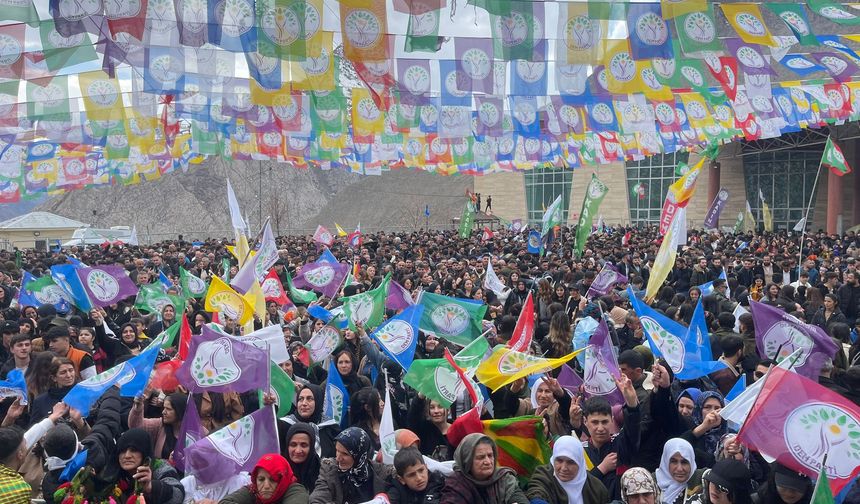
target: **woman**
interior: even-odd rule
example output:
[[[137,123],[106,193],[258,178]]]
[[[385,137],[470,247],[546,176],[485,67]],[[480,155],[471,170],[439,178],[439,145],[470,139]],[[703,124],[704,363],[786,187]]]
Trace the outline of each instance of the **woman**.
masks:
[[[360,389],[371,386],[370,380],[366,377],[358,374],[358,362],[356,356],[349,350],[343,349],[335,353],[335,357],[336,368],[350,396],[353,397]]]
[[[718,392],[712,391],[705,391],[700,395],[693,413],[694,428],[686,432],[682,437],[688,441],[695,448],[698,458],[698,464],[707,467],[713,465],[715,452],[722,436],[728,432],[727,422],[719,416],[719,412],[725,405],[724,397]]]
[[[636,467],[626,470],[621,477],[621,501],[625,504],[659,504],[661,501],[661,492],[655,480],[649,471],[641,467]]]
[[[688,291],[688,298],[690,303],[694,306],[698,303],[698,300],[702,297],[702,293],[701,289],[697,286],[692,286]]]
[[[97,373],[101,373],[106,369],[105,364],[107,360],[107,354],[100,348],[96,348],[96,336],[95,329],[91,327],[81,327],[78,336],[78,342],[82,348],[90,353],[96,366]]]
[[[446,435],[451,425],[449,421],[449,410],[434,400],[428,400],[420,393],[412,402],[408,414],[407,423],[418,436],[420,440],[419,448],[422,454],[440,462],[450,460],[454,450]]]
[[[543,278],[538,281],[538,291],[535,301],[535,306],[538,317],[538,322],[549,324],[552,314],[549,308],[553,301],[552,297],[553,291],[549,279]]]
[[[290,465],[286,459],[278,454],[271,453],[262,456],[251,472],[251,484],[221,499],[220,504],[304,504],[308,502],[308,493],[305,487],[297,481]]]
[[[584,451],[579,440],[571,436],[562,436],[555,443],[549,465],[542,465],[536,469],[529,482],[526,493],[532,504],[542,503],[561,504],[604,504],[610,501],[608,491],[598,478],[588,472],[584,457]]]
[[[152,323],[146,330],[146,334],[155,337],[166,329],[173,325],[176,321],[176,308],[171,304],[167,304],[162,307],[161,314],[161,320]],[[233,276],[229,277],[233,279]],[[178,308],[184,308],[183,306]]]
[[[547,358],[559,358],[569,354],[573,350],[570,320],[566,313],[561,311],[554,313],[550,320],[548,337],[544,339],[541,345],[541,349]]]
[[[91,311],[91,317],[93,321],[96,334],[96,339],[98,346],[108,355],[104,365],[108,368],[115,366],[117,358],[127,355],[138,355],[151,341],[147,338],[141,338],[136,324],[132,322],[124,324],[120,329],[120,338],[109,337],[106,333],[103,315],[99,310],[95,309]]]
[[[161,459],[169,460],[175,447],[187,404],[188,396],[182,393],[174,393],[167,396],[164,400],[161,418],[144,418],[145,404],[141,397],[136,397],[128,416],[128,427],[133,428],[143,428],[153,441],[153,452]]]
[[[530,501],[520,488],[514,471],[506,467],[497,467],[497,448],[491,438],[481,433],[473,433],[464,437],[454,453],[454,473],[447,478],[442,493],[440,504],[522,504]]]
[[[31,401],[43,394],[56,385],[53,379],[54,374],[50,372],[55,358],[51,352],[34,353],[31,356],[32,361],[29,372],[26,375],[27,391]],[[33,406],[31,404],[31,415]]]
[[[558,383],[556,379],[540,376],[535,382],[531,389],[530,399],[518,399],[516,389],[517,381],[509,388],[503,389],[503,398],[506,410],[515,412],[516,416],[529,415],[535,415],[544,418],[546,424],[551,437],[564,436],[571,432],[569,409],[571,404],[570,396],[566,393]]]
[[[764,295],[764,278],[760,275],[756,275],[752,285],[750,287],[749,293],[751,298],[755,301],[760,301]]]
[[[280,421],[289,426],[299,423],[308,423],[314,430],[314,452],[321,457],[333,457],[335,453],[335,445],[334,440],[340,428],[334,420],[327,418],[323,419],[324,399],[324,393],[321,387],[311,384],[306,384],[300,391],[297,396],[294,413],[280,419]],[[281,425],[279,431],[284,431],[285,425]],[[285,442],[280,446],[285,447]]]
[[[314,448],[316,443],[316,429],[308,423],[301,422],[291,425],[285,437],[286,445],[286,457],[289,462],[294,474],[300,483],[306,488],[308,492],[312,492],[319,476],[321,461]]]
[[[355,504],[369,501],[377,494],[385,491],[387,484],[385,479],[393,477],[393,467],[371,461],[372,447],[370,438],[365,431],[357,427],[349,427],[336,436],[336,455],[334,459],[328,458],[322,461],[320,475],[310,496],[309,504]]]
[[[656,472],[656,480],[662,494],[661,504],[684,504],[697,493],[701,490],[701,479],[703,470],[697,469],[694,450],[691,444],[682,438],[672,438],[665,443],[660,464]]]
[[[358,393],[350,397],[350,424],[360,428],[366,432],[371,439],[374,450],[378,450],[381,448],[379,431],[382,418],[382,413],[384,405],[379,393],[376,389],[369,387],[365,387],[358,391]]]
[[[827,293],[824,297],[823,306],[816,311],[812,319],[812,324],[819,327],[829,334],[832,334],[832,326],[839,323],[847,325],[847,319],[839,307],[839,298],[834,294]]]
[[[789,285],[785,285],[779,291],[779,295],[776,302],[778,307],[779,307],[788,313],[800,312],[799,318],[803,319],[803,307],[795,301],[795,288]]]
[[[55,404],[61,401],[74,385],[76,380],[76,372],[73,362],[67,358],[55,357],[51,363],[48,376],[50,377],[51,385],[46,391],[35,398],[30,406],[30,421],[34,425],[43,419],[49,416]]]
[[[701,390],[697,388],[691,387],[683,391],[678,398],[677,405],[678,415],[684,417],[691,418],[695,409],[697,401],[701,395]]]
[[[752,504],[751,472],[742,462],[732,459],[725,459],[714,464],[713,468],[705,471],[702,480],[703,486],[701,491],[690,500],[690,504]]]
[[[203,326],[211,322],[211,318],[207,312],[199,310],[194,312],[193,319],[193,324],[191,324],[191,330],[193,335],[200,335]]]
[[[803,474],[792,470],[777,462],[775,462],[766,483],[759,487],[755,501],[759,504],[809,504],[815,487],[810,478]]]
[[[780,291],[780,287],[777,285],[772,283],[767,285],[764,295],[761,302],[770,306],[778,307],[778,300]]]

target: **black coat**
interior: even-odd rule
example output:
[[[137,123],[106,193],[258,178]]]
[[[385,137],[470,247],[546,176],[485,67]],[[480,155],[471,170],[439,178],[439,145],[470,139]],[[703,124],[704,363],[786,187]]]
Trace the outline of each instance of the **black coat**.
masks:
[[[445,477],[441,474],[434,471],[430,471],[428,481],[425,490],[421,492],[413,491],[403,484],[394,476],[390,479],[386,491],[391,504],[436,504],[440,502],[442,490],[445,482]]]

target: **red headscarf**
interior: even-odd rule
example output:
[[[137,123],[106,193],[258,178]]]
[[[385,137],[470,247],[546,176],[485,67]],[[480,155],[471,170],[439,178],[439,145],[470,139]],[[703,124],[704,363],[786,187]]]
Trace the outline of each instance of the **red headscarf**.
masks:
[[[280,501],[291,485],[297,481],[287,460],[282,456],[276,453],[271,453],[262,456],[254,468],[251,474],[250,492],[254,495],[256,504],[269,504]],[[269,499],[264,499],[259,495],[259,491],[256,485],[256,476],[260,469],[266,470],[277,484],[273,494]]]

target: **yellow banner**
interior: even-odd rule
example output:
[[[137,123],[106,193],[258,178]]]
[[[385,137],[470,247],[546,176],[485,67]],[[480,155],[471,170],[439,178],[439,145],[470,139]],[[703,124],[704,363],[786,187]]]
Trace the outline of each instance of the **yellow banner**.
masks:
[[[355,135],[381,134],[384,130],[384,114],[377,106],[368,89],[364,88],[354,88],[352,92],[352,117]]]
[[[344,53],[347,58],[358,61],[372,61],[387,60],[389,56],[388,46],[386,2],[375,0],[340,0],[340,9],[341,31],[343,35]]]
[[[121,90],[118,82],[115,78],[111,78],[104,72],[100,70],[78,74],[79,84],[88,118],[102,120],[120,119],[124,118],[124,110]]]
[[[701,129],[714,124],[712,115],[708,108],[707,104],[701,94],[697,93],[680,93],[680,97],[685,109],[690,125],[697,129]]]
[[[633,59],[628,40],[606,40],[602,41],[603,51],[603,63],[606,69],[606,78],[607,88],[611,93],[626,94],[641,92],[643,87],[640,77],[640,71],[647,67],[645,63],[639,64]]]
[[[743,3],[721,3],[720,6],[729,23],[745,43],[756,44],[778,47],[765,23],[764,23],[762,14],[757,4]]]
[[[692,12],[707,10],[707,4],[706,0],[661,0],[661,8],[663,19],[670,19]]]
[[[709,158],[702,156],[696,164],[685,174],[675,182],[669,186],[669,192],[674,195],[675,201],[678,205],[682,206],[694,195],[697,180],[701,172],[705,161]]]
[[[323,32],[317,40],[308,41],[308,56],[302,61],[294,61],[290,63],[291,81],[292,90],[331,90],[335,89],[334,66],[336,62],[333,56],[333,49],[332,45],[333,37],[333,32]]]
[[[502,387],[521,378],[538,373],[542,373],[556,368],[569,361],[585,349],[578,350],[560,358],[550,359],[535,356],[522,352],[515,351],[502,345],[496,345],[490,357],[483,361],[477,369],[476,376],[479,381],[495,392]]]
[[[652,268],[646,288],[645,301],[650,303],[656,296],[674,266],[677,253],[678,238],[676,235],[676,223],[673,221],[663,238],[661,245],[654,260],[654,267]],[[674,215],[677,219],[678,214]]]
[[[205,310],[212,312],[218,312],[225,316],[235,319],[239,325],[243,325],[253,318],[254,308],[245,297],[241,296],[222,280],[217,276],[213,276],[205,299]]]
[[[592,64],[598,62],[600,47],[600,41],[606,39],[608,34],[608,21],[590,17],[587,3],[573,3],[559,2],[559,33],[561,39],[558,43],[558,55],[559,63],[576,64]]]

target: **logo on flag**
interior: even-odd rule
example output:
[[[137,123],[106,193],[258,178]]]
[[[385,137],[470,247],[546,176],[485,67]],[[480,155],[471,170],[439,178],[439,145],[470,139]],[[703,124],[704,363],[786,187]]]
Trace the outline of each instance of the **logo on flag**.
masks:
[[[316,267],[306,272],[303,271],[302,274],[307,282],[308,283],[315,287],[321,288],[326,286],[331,282],[335,275],[335,272],[333,267],[327,264],[321,264]]]
[[[110,274],[98,269],[93,269],[87,274],[86,283],[89,290],[99,301],[105,302],[114,299],[117,295],[119,291],[119,284]]]
[[[369,320],[373,313],[374,305],[374,301],[372,297],[366,293],[360,293],[350,297],[349,303],[350,313],[350,319],[353,325],[366,323]]]
[[[340,342],[340,333],[332,326],[326,325],[316,332],[308,342],[308,348],[310,353],[311,361],[315,363],[322,362],[337,346]]]
[[[812,353],[814,342],[806,335],[802,332],[796,329],[796,326],[786,321],[780,321],[769,327],[762,337],[762,341],[766,355],[778,361],[783,359],[795,352],[796,350],[801,349],[801,352],[795,363],[796,367],[801,367],[806,363],[807,359]],[[779,355],[775,354],[779,348]]]
[[[616,390],[616,384],[606,365],[601,352],[591,344],[585,352],[584,384],[586,392],[592,395],[599,396],[604,396]]]
[[[405,321],[393,319],[374,334],[389,350],[396,354],[400,354],[410,346],[415,336],[411,325]]]
[[[233,357],[232,344],[226,336],[210,342],[205,342],[200,344],[191,365],[191,375],[196,384],[201,387],[224,385],[235,382],[241,374],[241,370]]]
[[[816,471],[820,468],[822,459],[827,455],[827,468],[829,475],[841,478],[850,478],[857,465],[855,461],[860,454],[856,437],[860,423],[852,414],[836,405],[819,402],[811,402],[803,405],[791,413],[786,420],[783,429],[784,442],[796,459],[811,470]]]
[[[254,419],[250,416],[245,416],[238,420],[215,432],[209,436],[212,446],[220,453],[226,457],[233,460],[242,465],[248,462],[254,450],[254,441],[253,437],[245,438],[244,433],[254,431]]]
[[[469,324],[470,320],[469,314],[459,305],[452,303],[448,303],[436,307],[432,311],[430,315],[432,322],[441,333],[448,335],[456,335],[461,333],[466,329]]]
[[[201,279],[193,275],[188,275],[187,282],[188,288],[191,294],[198,295],[205,293],[207,286],[205,282]]]
[[[675,374],[683,369],[684,365],[685,350],[683,342],[676,336],[663,328],[658,322],[650,317],[645,316],[639,319],[644,329],[655,343]]]

